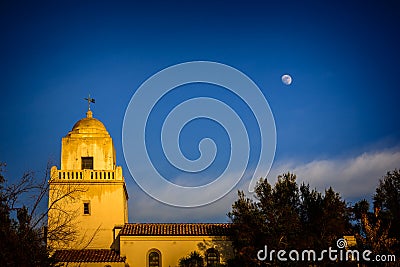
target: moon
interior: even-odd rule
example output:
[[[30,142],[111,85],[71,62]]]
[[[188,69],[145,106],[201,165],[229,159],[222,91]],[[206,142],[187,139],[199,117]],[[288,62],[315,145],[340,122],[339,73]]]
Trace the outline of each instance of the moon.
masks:
[[[286,85],[290,85],[292,82],[292,77],[288,74],[286,74],[281,77],[282,83],[284,83]]]

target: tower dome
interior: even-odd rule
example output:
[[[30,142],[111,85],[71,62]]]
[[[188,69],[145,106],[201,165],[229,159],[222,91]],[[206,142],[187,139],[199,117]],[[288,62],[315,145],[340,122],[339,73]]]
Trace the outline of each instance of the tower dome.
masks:
[[[61,168],[68,170],[84,169],[89,165],[91,169],[98,170],[114,170],[116,166],[116,154],[112,139],[105,126],[100,120],[93,118],[93,114],[91,110],[88,110],[85,117],[76,122],[72,129],[62,140],[62,147]]]
[[[68,134],[69,135],[74,135],[76,134],[90,136],[100,135],[104,135],[109,136],[109,134],[106,128],[103,123],[99,120],[95,118],[93,118],[93,114],[91,110],[88,110],[86,114],[86,118],[84,118],[76,122],[72,129]]]
[[[87,117],[82,119],[75,123],[75,124],[72,129],[73,132],[82,133],[97,133],[95,132],[103,133],[107,133],[107,131],[103,123],[97,119],[93,118],[92,111],[89,110],[86,114],[87,114]]]

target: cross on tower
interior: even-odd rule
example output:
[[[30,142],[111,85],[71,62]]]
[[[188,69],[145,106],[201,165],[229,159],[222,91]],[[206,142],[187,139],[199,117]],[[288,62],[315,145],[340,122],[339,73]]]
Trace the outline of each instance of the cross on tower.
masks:
[[[95,103],[95,99],[90,97],[90,93],[88,96],[88,98],[83,98],[88,101],[88,109],[90,112],[90,103]]]

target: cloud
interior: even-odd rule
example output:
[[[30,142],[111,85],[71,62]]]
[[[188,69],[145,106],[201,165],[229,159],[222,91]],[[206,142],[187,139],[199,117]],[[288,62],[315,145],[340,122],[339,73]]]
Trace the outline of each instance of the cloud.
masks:
[[[170,206],[157,201],[151,198],[138,188],[130,188],[130,195],[133,195],[135,199],[129,202],[130,221],[145,222],[226,222],[229,220],[227,214],[231,209],[232,204],[237,198],[237,191],[240,190],[246,191],[248,187],[249,180],[242,179],[239,184],[222,198],[214,202],[200,207],[184,208]],[[220,191],[229,187],[222,183],[216,186],[215,190]],[[229,177],[237,177],[239,173],[231,173]],[[163,193],[167,194],[170,192],[165,192]]]
[[[348,201],[355,201],[365,198],[370,199],[374,192],[380,178],[386,174],[386,172],[400,167],[400,148],[370,152],[368,152],[344,158],[333,158],[321,160],[314,160],[310,162],[302,162],[299,160],[283,161],[275,162],[267,178],[271,184],[275,184],[278,175],[289,172],[296,173],[299,183],[309,183],[311,187],[322,191],[329,187],[333,187],[335,191],[340,193],[343,198]],[[215,202],[202,207],[192,208],[179,208],[166,205],[155,200],[148,196],[135,185],[129,189],[130,195],[134,197],[130,201],[130,221],[135,222],[225,222],[229,220],[226,215],[231,209],[232,204],[237,198],[237,191],[242,189],[250,198],[251,194],[247,191],[249,185],[250,179],[243,179],[235,188],[224,197]],[[230,177],[236,177],[237,173],[232,173]]]
[[[300,182],[307,183],[321,191],[327,188],[332,187],[346,199],[358,199],[365,198],[369,199],[373,194],[380,178],[385,175],[387,171],[390,171],[396,168],[400,168],[400,150],[386,150],[382,151],[368,152],[352,157],[321,160],[316,160],[304,163],[294,162],[283,162],[275,164],[268,177],[270,183],[275,183],[276,177],[280,174],[287,172],[291,172],[296,174]]]

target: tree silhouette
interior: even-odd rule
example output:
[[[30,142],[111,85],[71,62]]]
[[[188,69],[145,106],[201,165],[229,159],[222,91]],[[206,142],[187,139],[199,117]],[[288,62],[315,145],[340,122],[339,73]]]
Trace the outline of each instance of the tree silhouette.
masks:
[[[19,206],[19,198],[23,194],[35,189],[35,185],[32,182],[30,173],[24,174],[21,180],[18,184],[6,185],[6,181],[3,175],[5,164],[0,162],[0,252],[0,261],[3,266],[50,266],[52,263],[48,256],[44,235],[40,228],[31,228],[34,218],[25,205]]]
[[[203,258],[198,252],[194,251],[187,255],[189,256],[184,257],[179,260],[179,266],[182,267],[202,267],[204,266],[204,262]]]
[[[43,180],[38,181],[32,172],[24,173],[17,183],[7,184],[3,175],[5,164],[0,162],[0,260],[1,266],[52,266],[57,264],[49,257],[52,251],[52,247],[48,243],[49,240],[63,243],[69,242],[76,239],[76,231],[73,223],[74,213],[70,213],[68,209],[64,210],[58,210],[56,205],[47,206],[48,194],[55,194],[55,202],[61,199],[69,198],[73,198],[85,189],[78,187],[71,187],[66,190],[61,191],[57,190],[49,190],[50,172],[50,168],[46,169]],[[51,212],[60,212],[64,214],[57,219],[49,229],[47,226],[47,216]]]
[[[391,172],[390,171],[380,180],[375,192],[373,199],[373,211],[370,211],[368,201],[364,199],[356,203],[353,208],[355,218],[357,222],[359,232],[357,236],[360,244],[364,247],[369,249],[378,254],[387,253],[400,255],[400,249],[399,243],[400,237],[400,172],[396,169]]]
[[[400,240],[400,171],[396,169],[388,173],[381,179],[374,195],[374,207],[378,208],[384,217],[383,219],[387,221],[390,225],[389,230],[389,236],[396,238],[398,240]]]
[[[352,227],[350,223],[350,212],[345,201],[332,188],[326,189],[323,195],[314,189],[310,191],[310,186],[303,184],[299,187],[296,181],[296,175],[287,173],[279,176],[275,185],[271,186],[267,180],[262,179],[256,184],[254,200],[245,196],[243,192],[238,192],[238,199],[232,206],[232,210],[228,215],[232,222],[234,231],[233,238],[233,244],[236,252],[234,266],[283,266],[284,262],[277,262],[275,257],[266,261],[259,261],[256,253],[267,245],[269,249],[277,251],[283,249],[287,251],[294,249],[300,250],[313,248],[317,251],[328,248],[344,235],[351,233]],[[309,264],[300,262],[289,264],[299,266]]]

